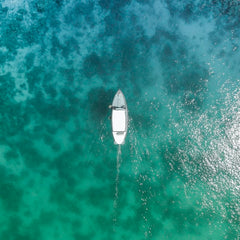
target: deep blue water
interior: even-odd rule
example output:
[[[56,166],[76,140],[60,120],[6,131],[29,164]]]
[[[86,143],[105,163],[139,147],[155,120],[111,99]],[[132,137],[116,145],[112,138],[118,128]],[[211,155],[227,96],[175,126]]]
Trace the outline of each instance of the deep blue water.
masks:
[[[51,0],[0,0],[0,213],[0,240],[46,240],[123,239],[220,240],[224,239],[239,240],[240,236],[240,58],[239,52],[240,28],[240,4],[238,0],[225,1],[205,0],[194,1],[160,0],[101,0],[97,1]],[[124,92],[128,105],[130,121],[126,141],[119,153],[112,137],[108,106],[119,88]]]

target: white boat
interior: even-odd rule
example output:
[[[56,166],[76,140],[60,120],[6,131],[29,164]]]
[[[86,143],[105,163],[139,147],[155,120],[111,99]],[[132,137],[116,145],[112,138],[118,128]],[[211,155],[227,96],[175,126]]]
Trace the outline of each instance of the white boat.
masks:
[[[120,145],[125,143],[126,133],[127,135],[128,121],[128,110],[126,100],[121,90],[118,90],[114,97],[111,107],[112,109],[112,115],[111,119],[112,123],[112,132],[114,140],[114,143]]]

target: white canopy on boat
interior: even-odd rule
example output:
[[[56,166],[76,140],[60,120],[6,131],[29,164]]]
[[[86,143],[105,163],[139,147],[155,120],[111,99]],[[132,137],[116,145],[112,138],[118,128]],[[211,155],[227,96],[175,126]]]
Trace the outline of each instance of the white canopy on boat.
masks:
[[[125,109],[114,109],[112,113],[112,121],[113,125],[112,126],[113,132],[122,132],[126,131],[126,120],[125,122],[126,117],[126,113]]]

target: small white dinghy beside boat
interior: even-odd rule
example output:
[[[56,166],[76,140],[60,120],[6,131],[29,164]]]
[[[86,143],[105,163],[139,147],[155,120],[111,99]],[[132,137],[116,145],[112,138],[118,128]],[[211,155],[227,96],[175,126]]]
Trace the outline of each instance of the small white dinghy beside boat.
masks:
[[[114,140],[114,143],[117,144],[121,145],[125,143],[126,133],[127,135],[128,121],[128,110],[126,100],[121,90],[118,90],[114,97],[111,107],[112,109],[112,114],[111,118],[112,124],[112,132]]]

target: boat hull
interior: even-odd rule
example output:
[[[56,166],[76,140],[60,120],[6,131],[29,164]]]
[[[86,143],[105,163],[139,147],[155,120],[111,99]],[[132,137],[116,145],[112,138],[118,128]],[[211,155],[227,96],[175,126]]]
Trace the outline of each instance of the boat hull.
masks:
[[[125,143],[125,139],[127,134],[128,124],[128,110],[126,100],[121,90],[118,90],[114,97],[112,104],[112,118],[111,116],[112,122],[112,132],[114,140],[114,143],[117,144],[121,145]]]

